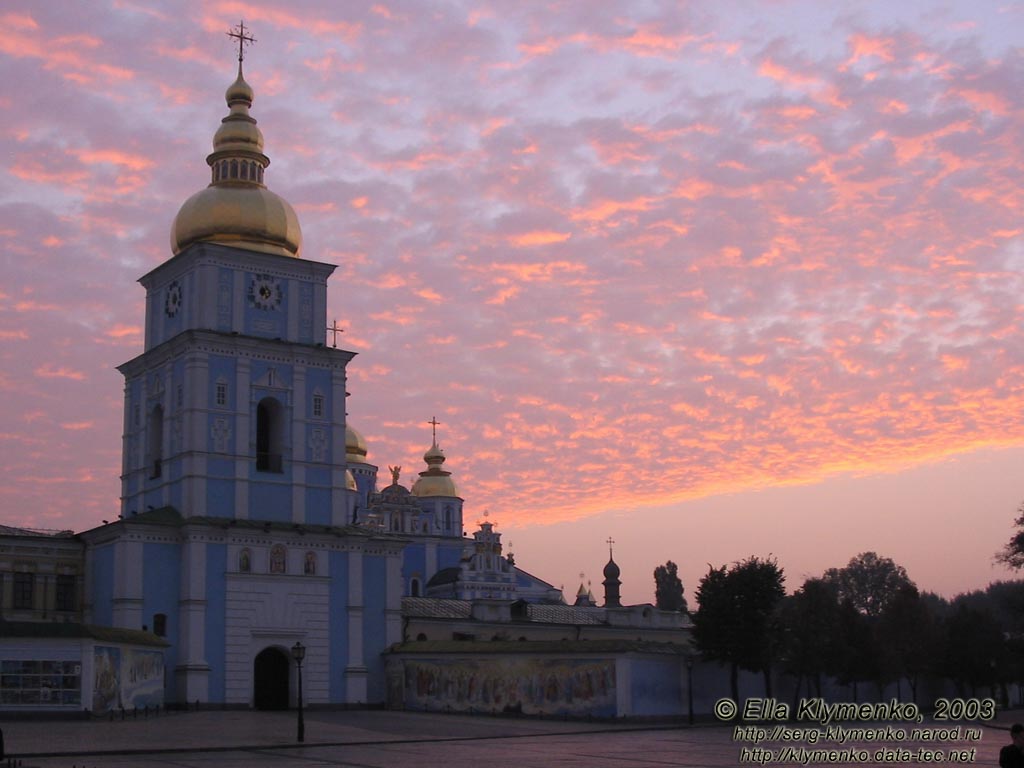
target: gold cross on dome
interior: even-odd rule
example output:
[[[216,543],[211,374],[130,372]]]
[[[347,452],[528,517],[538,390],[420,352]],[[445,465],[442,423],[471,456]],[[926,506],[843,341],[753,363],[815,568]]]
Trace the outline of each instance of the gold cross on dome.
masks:
[[[609,553],[611,559],[612,553],[612,545],[615,543],[612,537],[609,537],[606,542],[609,546]]]
[[[432,424],[432,433],[433,443],[436,444],[436,428],[441,422],[437,421],[436,416],[431,419],[428,423]]]
[[[239,25],[226,33],[230,38],[237,39],[239,48],[238,57],[238,61],[241,63],[244,57],[244,44],[251,44],[256,42],[255,38],[250,34],[246,35],[246,29],[244,25],[244,21],[240,21]]]
[[[333,340],[332,347],[337,348],[337,333],[343,333],[344,329],[338,326],[337,320],[334,320],[333,325],[326,328],[327,331],[333,332]]]

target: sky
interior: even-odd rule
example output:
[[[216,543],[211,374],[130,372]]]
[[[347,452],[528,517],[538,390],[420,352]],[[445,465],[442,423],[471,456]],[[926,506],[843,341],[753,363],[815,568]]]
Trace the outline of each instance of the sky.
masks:
[[[171,256],[168,231],[180,204],[210,181],[206,160],[238,62],[227,31],[243,18],[257,42],[246,51],[245,72],[270,159],[266,184],[296,207],[304,234],[302,257],[338,265],[329,283],[328,315],[346,329],[338,344],[359,353],[349,366],[349,420],[367,439],[371,463],[402,466],[406,484],[421,470],[436,416],[439,443],[463,496],[468,530],[485,517],[497,525],[520,567],[574,594],[582,580],[599,596],[611,537],[627,603],[653,602],[653,568],[670,559],[678,564],[688,601],[708,568],[755,555],[777,557],[790,589],[868,549],[897,561],[920,588],[949,596],[1015,575],[994,564],[1024,497],[1024,62],[1021,2],[604,2],[240,0],[114,0],[77,3],[7,0],[0,16],[0,523],[47,528],[85,530],[118,513],[123,381],[115,367],[142,352],[144,291],[135,280]]]

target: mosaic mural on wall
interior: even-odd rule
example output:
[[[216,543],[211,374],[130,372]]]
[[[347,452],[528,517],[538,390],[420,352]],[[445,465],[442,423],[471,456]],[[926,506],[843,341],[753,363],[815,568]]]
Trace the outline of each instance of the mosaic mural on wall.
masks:
[[[125,708],[138,708],[159,706],[163,704],[164,686],[164,659],[162,651],[127,650],[124,654],[122,670],[122,681],[121,690]]]
[[[434,660],[426,661],[408,659],[404,660],[404,705],[411,709],[467,711],[512,711],[530,714],[561,714],[612,717],[616,716],[616,685],[615,662],[611,660],[491,658],[485,659]]]
[[[92,712],[100,713],[115,709],[122,705],[120,697],[120,665],[121,649],[116,647],[94,646],[94,678]]]
[[[159,651],[145,651],[103,646],[95,646],[94,651],[94,669],[93,712],[100,713],[123,707],[127,709],[159,706],[163,704],[164,676],[163,652]]]

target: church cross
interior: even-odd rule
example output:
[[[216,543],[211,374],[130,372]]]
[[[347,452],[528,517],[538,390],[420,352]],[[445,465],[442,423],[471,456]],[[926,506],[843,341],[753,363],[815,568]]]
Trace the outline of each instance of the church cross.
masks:
[[[440,424],[440,422],[436,420],[436,416],[426,423],[432,424],[432,432],[433,442],[436,446],[436,426]]]
[[[338,326],[336,318],[333,322],[332,326],[327,327],[327,331],[333,332],[333,340],[332,347],[337,348],[337,333],[343,333],[344,329]]]
[[[240,21],[239,26],[226,33],[230,38],[237,39],[239,48],[238,59],[240,64],[243,60],[244,56],[244,45],[256,42],[255,38],[250,34],[246,35],[246,29],[244,25],[244,21]]]
[[[607,540],[607,542],[609,546],[609,556],[611,560],[612,558],[612,546],[615,542],[614,541],[610,536]]]

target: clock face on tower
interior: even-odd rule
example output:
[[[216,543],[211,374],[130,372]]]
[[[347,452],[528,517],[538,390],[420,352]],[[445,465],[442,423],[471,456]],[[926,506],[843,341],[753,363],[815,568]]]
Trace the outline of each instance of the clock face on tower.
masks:
[[[165,313],[170,318],[174,318],[177,314],[181,306],[182,300],[182,289],[180,284],[177,280],[173,280],[168,287],[165,300]]]
[[[250,303],[258,309],[267,310],[277,309],[281,303],[282,293],[280,281],[268,275],[254,275],[249,282],[248,296]]]

